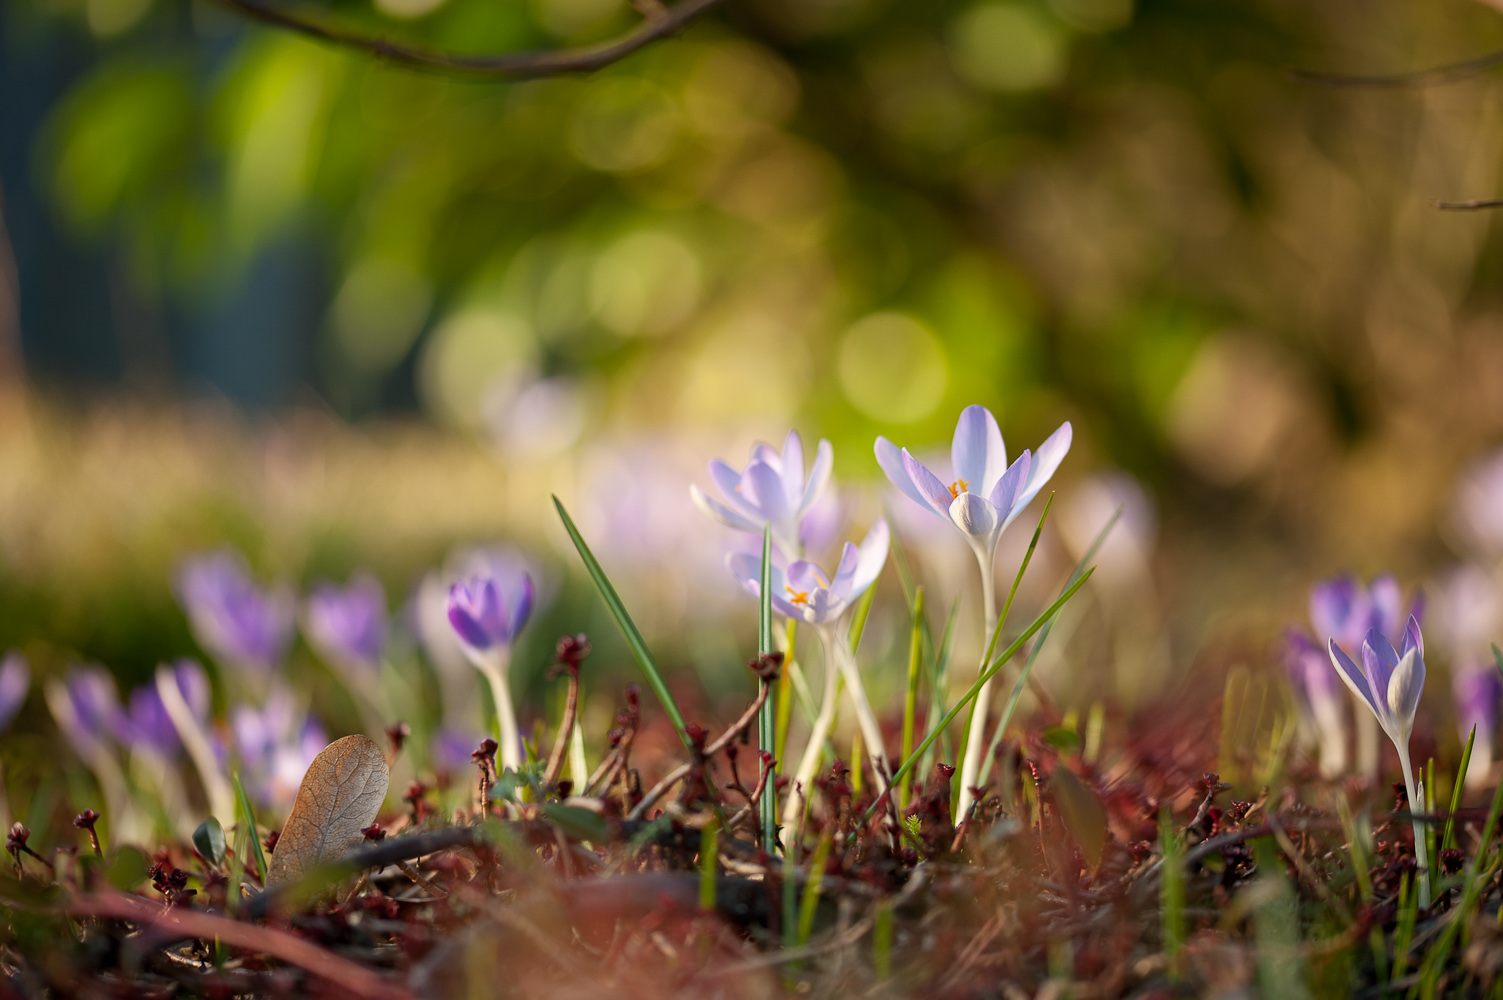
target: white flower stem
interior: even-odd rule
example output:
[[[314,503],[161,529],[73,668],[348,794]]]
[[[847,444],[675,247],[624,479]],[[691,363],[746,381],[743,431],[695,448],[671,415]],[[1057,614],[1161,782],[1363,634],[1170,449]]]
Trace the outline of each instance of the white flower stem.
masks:
[[[159,667],[155,677],[155,683],[161,702],[182,744],[193,763],[205,792],[211,814],[227,825],[235,821],[235,811],[229,784],[211,746],[207,735],[182,694],[175,672],[169,667]]]
[[[1334,779],[1346,771],[1348,762],[1346,736],[1340,704],[1335,698],[1322,695],[1312,698],[1311,711],[1315,721],[1317,740],[1319,748],[1319,766],[1321,775],[1328,779]]]
[[[1428,855],[1423,821],[1415,818],[1412,822],[1413,828],[1416,864],[1418,871],[1419,907],[1426,910],[1430,905],[1430,893]],[[1425,812],[1425,804],[1414,779],[1406,737],[1403,744],[1395,743],[1398,750],[1411,814],[1421,813]]]
[[[825,657],[825,681],[823,698],[797,769],[794,774],[794,784],[789,788],[783,811],[781,837],[785,855],[790,854],[793,844],[798,842],[804,809],[810,795],[812,779],[817,771],[822,751],[833,725],[838,705],[837,681],[840,674],[831,644],[828,640],[823,642]],[[820,630],[821,638],[825,638],[823,630]]]
[[[834,649],[836,662],[845,679],[875,778],[876,793],[880,796],[887,788],[886,775],[892,773],[885,754],[884,741],[879,723],[871,707],[848,637],[848,632],[838,624],[821,628],[821,638],[827,650]],[[851,761],[853,767],[859,767],[859,762]]]
[[[960,776],[960,788],[956,815],[957,821],[967,815],[973,801],[971,787],[976,783],[980,770],[984,751],[987,745],[986,727],[993,680],[988,680],[980,689],[973,703]],[[982,650],[978,674],[986,668],[986,647],[997,625],[998,613],[994,572],[995,538],[972,544],[981,574],[983,607],[985,614],[985,627],[982,639]]]
[[[520,770],[522,761],[519,731],[508,682],[510,650],[503,646],[490,650],[477,652],[473,657],[474,664],[486,679],[490,687],[497,715],[499,754],[502,769]]]

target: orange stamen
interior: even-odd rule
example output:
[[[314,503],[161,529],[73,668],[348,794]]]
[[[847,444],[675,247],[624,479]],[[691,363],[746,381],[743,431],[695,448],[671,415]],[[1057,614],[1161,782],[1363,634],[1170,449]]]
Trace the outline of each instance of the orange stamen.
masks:
[[[809,598],[808,592],[802,591],[796,591],[790,586],[784,586],[790,595],[791,603],[798,605],[807,605]]]
[[[949,486],[949,490],[953,498],[958,498],[959,494],[968,490],[969,486],[969,482],[963,479],[957,479],[956,482]]]

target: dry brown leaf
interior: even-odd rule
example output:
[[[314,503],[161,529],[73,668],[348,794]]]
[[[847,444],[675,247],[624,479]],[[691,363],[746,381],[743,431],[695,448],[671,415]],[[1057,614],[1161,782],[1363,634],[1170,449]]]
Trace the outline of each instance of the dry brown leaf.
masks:
[[[268,885],[295,882],[316,867],[338,860],[363,843],[363,830],[374,822],[388,790],[389,770],[385,754],[374,741],[362,735],[352,735],[333,742],[317,755],[304,777],[291,812],[276,843],[268,873]]]

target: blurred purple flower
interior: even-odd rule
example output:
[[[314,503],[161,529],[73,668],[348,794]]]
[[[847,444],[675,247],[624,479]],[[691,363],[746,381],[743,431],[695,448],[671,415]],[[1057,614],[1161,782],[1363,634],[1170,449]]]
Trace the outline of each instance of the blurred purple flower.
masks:
[[[1458,484],[1455,502],[1456,517],[1467,539],[1489,555],[1503,554],[1503,450],[1499,450],[1473,464],[1463,473]]]
[[[1379,575],[1367,588],[1352,574],[1344,574],[1335,578],[1317,583],[1311,590],[1309,614],[1317,636],[1332,639],[1349,655],[1355,655],[1369,630],[1376,629],[1392,644],[1401,642],[1406,618],[1420,619],[1423,613],[1423,600],[1417,595],[1406,616],[1403,609],[1401,588],[1392,574]]]
[[[70,667],[65,678],[64,685],[76,724],[88,734],[89,738],[97,740],[100,734],[116,735],[125,731],[126,717],[121,707],[115,682],[111,674],[102,667],[75,665]]]
[[[280,587],[262,591],[250,576],[241,556],[228,550],[220,550],[188,559],[179,571],[177,591],[196,637],[206,650],[229,664],[267,672],[279,665],[291,640],[295,614],[295,602],[291,591]]]
[[[327,582],[315,585],[306,603],[304,627],[312,644],[323,654],[341,666],[367,673],[376,671],[385,650],[388,631],[385,592],[379,580],[369,573],[358,573],[344,589]]]
[[[474,650],[487,650],[498,647],[509,647],[528,620],[534,597],[534,588],[531,576],[519,567],[502,569],[498,566],[488,573],[477,574],[462,582],[455,583],[450,587],[447,612],[451,626],[463,642]]]
[[[127,709],[119,718],[112,733],[123,746],[145,749],[165,758],[176,756],[180,746],[176,730],[154,685],[136,688],[130,695]]]
[[[24,656],[16,651],[10,651],[0,662],[0,731],[8,726],[24,703],[29,690],[30,680],[29,666]]]
[[[759,534],[770,524],[773,536],[788,553],[802,554],[802,521],[829,480],[833,462],[833,448],[826,439],[819,442],[813,464],[806,477],[802,440],[797,431],[790,431],[781,452],[762,442],[752,447],[748,464],[739,473],[718,457],[710,462],[708,472],[726,502],[711,498],[695,484],[690,487],[691,498],[710,517],[735,530]]]
[[[471,755],[484,737],[479,732],[445,726],[434,733],[429,743],[429,755],[431,764],[435,771],[442,774],[462,773],[474,765]]]
[[[201,725],[207,724],[210,714],[212,699],[212,690],[206,671],[196,660],[186,658],[180,658],[168,667],[185,702]]]
[[[794,562],[785,569],[775,563],[771,568],[772,605],[779,614],[819,626],[836,621],[875,581],[888,558],[889,530],[885,521],[878,518],[859,547],[849,542],[845,545],[841,561],[833,577],[828,576],[814,563],[802,560]],[[760,596],[761,554],[736,553],[728,557],[728,565],[734,577],[754,596]]]
[[[246,704],[237,705],[231,715],[231,727],[235,748],[242,762],[248,785],[263,805],[278,807],[291,806],[303,777],[315,756],[327,745],[327,737],[322,727],[285,688],[278,686],[272,690],[261,710]]]
[[[1314,727],[1320,752],[1320,771],[1328,778],[1341,774],[1347,767],[1346,731],[1340,682],[1330,667],[1329,658],[1313,640],[1301,631],[1291,628],[1285,632],[1285,663],[1290,681],[1300,707]]]
[[[1477,729],[1477,743],[1490,745],[1498,723],[1500,702],[1503,698],[1503,678],[1493,666],[1468,663],[1457,668],[1453,673],[1453,692],[1459,728],[1463,740],[1474,725]]]
[[[1067,421],[1041,445],[1036,455],[1026,449],[1011,465],[1007,464],[1006,448],[994,416],[984,406],[972,405],[962,411],[951,445],[951,478],[947,483],[911,455],[906,448],[900,449],[885,437],[878,437],[875,447],[877,461],[892,483],[920,506],[953,523],[978,544],[992,543],[1048,482],[1069,450],[1073,431]]]

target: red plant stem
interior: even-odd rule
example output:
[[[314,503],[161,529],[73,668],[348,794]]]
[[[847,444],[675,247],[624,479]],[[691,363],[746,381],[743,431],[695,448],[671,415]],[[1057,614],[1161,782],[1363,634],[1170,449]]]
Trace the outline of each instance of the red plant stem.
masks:
[[[724,731],[721,736],[707,746],[704,752],[706,762],[752,724],[770,692],[771,685],[760,685],[757,696],[738,721]],[[685,763],[672,771],[647,793],[628,815],[627,819],[638,819],[676,783],[688,775],[693,765]]]
[[[341,989],[368,1000],[417,1000],[408,990],[355,963],[283,930],[238,921],[196,910],[163,909],[138,897],[118,893],[77,895],[61,906],[64,912],[76,917],[98,917],[129,920],[181,938],[216,939],[226,945],[252,952],[265,954],[299,967]]]

